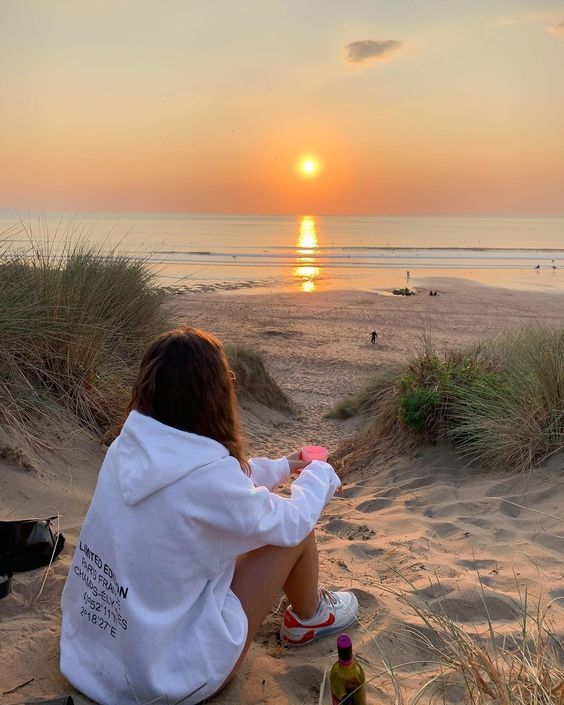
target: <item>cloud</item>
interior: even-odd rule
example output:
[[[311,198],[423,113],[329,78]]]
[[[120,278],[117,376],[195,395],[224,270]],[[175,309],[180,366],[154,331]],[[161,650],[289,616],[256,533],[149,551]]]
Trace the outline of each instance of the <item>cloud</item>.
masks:
[[[564,22],[558,23],[558,16],[553,13],[539,13],[535,14],[525,14],[511,18],[504,19],[499,23],[503,26],[521,25],[530,24],[543,24],[547,33],[557,37],[564,37]]]
[[[554,26],[547,28],[547,31],[557,37],[564,37],[564,22],[562,22]]]
[[[353,42],[346,45],[345,50],[346,50],[345,61],[355,64],[361,64],[372,61],[384,61],[388,59],[390,55],[398,51],[402,47],[402,42],[395,40],[385,40],[381,41],[368,39]]]

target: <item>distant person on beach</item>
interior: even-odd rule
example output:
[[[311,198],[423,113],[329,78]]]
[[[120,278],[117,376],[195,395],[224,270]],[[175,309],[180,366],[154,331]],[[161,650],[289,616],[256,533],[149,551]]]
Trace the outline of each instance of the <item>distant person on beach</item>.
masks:
[[[540,264],[537,264],[535,268],[536,270],[540,270],[541,269]]]
[[[377,330],[376,332],[375,330],[371,332],[371,344],[375,344],[376,343],[376,339],[378,339],[378,337]]]
[[[410,273],[409,269],[406,273],[406,278],[409,279],[410,279]]]
[[[108,449],[81,532],[62,598],[61,671],[74,687],[96,702],[108,705],[135,705],[160,701],[193,705],[214,696],[231,680],[281,591],[287,595],[290,605],[285,611],[279,634],[284,645],[300,646],[342,630],[356,619],[359,601],[351,591],[332,592],[318,584],[318,551],[313,531],[321,512],[341,483],[330,464],[316,460],[306,463],[298,450],[278,459],[246,459],[238,417],[234,382],[221,341],[202,330],[184,327],[163,334],[145,352],[132,393],[128,416],[117,438]],[[272,489],[290,478],[296,475],[289,498],[273,493]]]

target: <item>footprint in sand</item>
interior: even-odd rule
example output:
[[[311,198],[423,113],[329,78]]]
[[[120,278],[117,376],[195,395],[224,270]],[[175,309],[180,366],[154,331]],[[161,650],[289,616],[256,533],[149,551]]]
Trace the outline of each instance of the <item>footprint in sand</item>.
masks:
[[[444,597],[454,591],[454,588],[446,584],[439,583],[435,583],[423,589],[415,590],[413,594],[426,600],[431,601]]]
[[[477,503],[461,501],[462,502],[451,502],[440,505],[428,505],[423,513],[427,517],[439,519],[441,518],[458,517],[462,514],[474,517],[485,512],[485,508]],[[423,505],[423,500],[409,500],[404,504],[408,508],[416,508]]]
[[[357,511],[364,513],[370,513],[378,511],[388,507],[393,503],[390,499],[383,497],[376,497],[368,501],[363,502],[357,506]]]
[[[355,524],[338,518],[334,518],[329,520],[324,524],[322,528],[327,532],[335,535],[340,537],[346,535],[346,533],[355,527]]]
[[[324,676],[323,672],[320,668],[306,664],[289,668],[287,673],[275,674],[275,678],[279,681],[280,686],[286,693],[288,689],[288,677],[295,686],[295,690],[302,694],[303,702],[317,702],[319,698],[319,689]],[[267,698],[260,702],[270,702]],[[278,697],[275,701],[278,702]]]
[[[513,620],[517,615],[519,611],[513,600],[503,599],[494,595],[482,595],[476,592],[457,596],[442,598],[432,603],[432,609],[438,614],[442,614],[456,621],[466,623],[475,623],[482,622],[488,618],[492,621]]]
[[[350,591],[355,594],[358,600],[359,604],[362,609],[369,610],[375,610],[378,606],[378,600],[371,594],[366,591],[359,588],[354,588]]]
[[[430,523],[430,527],[433,533],[433,537],[444,538],[442,539],[450,538],[456,535],[460,537],[467,535],[461,528],[453,523],[449,522],[436,522],[434,523]]]
[[[374,483],[372,479],[367,480],[362,480],[356,483],[349,485],[343,489],[342,496],[350,498],[368,495],[374,492]],[[400,492],[400,490],[394,487],[379,491],[377,497],[396,497]]]
[[[370,493],[370,489],[359,485],[352,485],[344,488],[341,494],[341,497],[350,498],[354,498],[365,495]]]
[[[415,478],[403,483],[399,483],[399,485],[403,491],[420,489],[431,485],[436,482],[436,478],[429,476],[424,476]]]
[[[564,539],[562,536],[556,535],[546,532],[538,532],[531,536],[532,540],[541,545],[546,549],[555,553],[559,556],[564,556]]]
[[[340,537],[345,537],[349,540],[361,539],[366,540],[375,535],[375,532],[366,525],[359,525],[340,519],[336,518],[328,521],[323,528],[328,532]]]
[[[499,562],[494,560],[488,559],[463,559],[458,561],[458,564],[470,570],[477,571],[486,571],[497,570],[499,566]]]
[[[500,501],[499,508],[502,514],[509,517],[514,518],[518,517],[521,513],[521,509],[514,504],[510,503],[514,500],[508,501],[504,499]]]
[[[364,543],[351,543],[347,548],[350,554],[356,558],[363,560],[367,558],[382,558],[388,551],[382,548],[372,546],[363,542]]]

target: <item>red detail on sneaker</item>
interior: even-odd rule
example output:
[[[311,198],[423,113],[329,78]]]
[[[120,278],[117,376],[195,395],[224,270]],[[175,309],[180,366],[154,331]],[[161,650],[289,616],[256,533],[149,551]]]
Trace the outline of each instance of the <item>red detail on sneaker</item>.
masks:
[[[328,618],[324,623],[318,624],[309,624],[305,625],[299,621],[287,610],[284,615],[284,623],[285,627],[290,628],[306,628],[308,627],[314,629],[330,626],[335,622],[335,614],[332,612],[330,613]]]
[[[312,626],[315,628],[319,628],[328,626],[332,625],[335,621],[335,615],[332,611],[329,615],[328,619],[323,623],[314,625],[309,625],[307,626]]]
[[[313,629],[311,629],[304,634],[300,639],[296,640],[291,639],[286,636],[282,637],[283,642],[289,644],[296,645],[305,643],[314,639],[315,633]]]
[[[284,623],[285,627],[290,628],[301,628],[302,626],[290,612],[287,609],[284,615]]]

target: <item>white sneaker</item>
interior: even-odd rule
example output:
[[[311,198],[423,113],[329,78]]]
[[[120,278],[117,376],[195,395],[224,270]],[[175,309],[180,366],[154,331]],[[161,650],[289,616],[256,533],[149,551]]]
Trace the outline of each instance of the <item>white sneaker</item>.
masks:
[[[280,629],[280,638],[283,644],[290,646],[300,646],[323,637],[340,631],[354,622],[358,614],[358,601],[354,593],[346,591],[332,592],[320,586],[319,590],[320,598],[318,607],[314,615],[309,620],[303,620],[296,615],[289,606],[285,611],[283,623]]]

